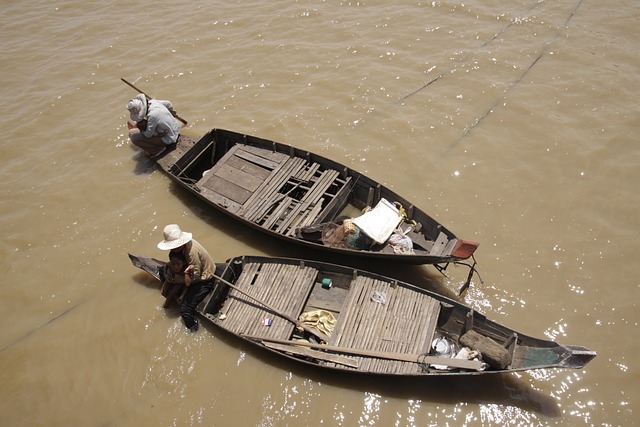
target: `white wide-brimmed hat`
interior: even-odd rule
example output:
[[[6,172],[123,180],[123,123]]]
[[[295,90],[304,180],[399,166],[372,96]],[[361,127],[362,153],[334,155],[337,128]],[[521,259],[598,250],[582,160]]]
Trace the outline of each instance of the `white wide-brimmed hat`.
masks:
[[[138,94],[135,98],[131,99],[126,105],[127,110],[129,111],[131,120],[135,122],[140,122],[146,115],[148,106],[146,96],[142,94]]]
[[[164,240],[158,243],[157,247],[162,250],[171,250],[179,247],[191,241],[192,239],[192,233],[187,232],[183,232],[177,224],[170,224],[165,227],[163,232],[164,236]]]

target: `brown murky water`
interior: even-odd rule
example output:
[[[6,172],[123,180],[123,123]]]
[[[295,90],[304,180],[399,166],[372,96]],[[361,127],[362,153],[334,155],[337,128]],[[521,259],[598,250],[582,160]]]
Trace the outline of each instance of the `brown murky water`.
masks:
[[[638,51],[640,7],[633,1],[597,2],[592,0],[448,2],[317,1],[235,2],[84,2],[72,1],[5,2],[0,13],[0,90],[4,103],[0,205],[3,307],[0,328],[0,425],[93,426],[183,425],[344,426],[633,425],[638,412],[638,264],[640,151],[637,147],[640,55]],[[596,349],[599,356],[582,371],[542,371],[483,379],[385,382],[375,379],[336,376],[295,366],[254,350],[212,329],[187,334],[177,314],[165,311],[152,281],[129,264],[127,251],[163,257],[155,246],[165,224],[176,222],[194,235],[219,260],[246,253],[326,258],[282,244],[210,211],[180,190],[135,151],[126,138],[124,103],[136,93],[119,80],[125,77],[153,97],[171,99],[189,124],[184,131],[195,138],[216,126],[300,146],[344,163],[396,189],[462,237],[482,242],[477,255],[484,284],[476,279],[463,301],[520,332]],[[453,295],[467,276],[463,268],[450,268],[446,279],[430,266],[359,265]]]

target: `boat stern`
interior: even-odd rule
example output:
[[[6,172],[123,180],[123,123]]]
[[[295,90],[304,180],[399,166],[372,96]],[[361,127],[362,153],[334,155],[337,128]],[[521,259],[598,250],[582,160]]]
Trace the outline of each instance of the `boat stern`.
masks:
[[[466,259],[470,257],[475,251],[479,245],[479,243],[474,241],[459,239],[456,243],[451,253],[451,256],[461,259]]]
[[[596,357],[597,353],[584,347],[580,346],[564,346],[568,350],[567,353],[568,353],[562,362],[561,367],[565,368],[569,368],[578,369],[582,368],[593,359]]]

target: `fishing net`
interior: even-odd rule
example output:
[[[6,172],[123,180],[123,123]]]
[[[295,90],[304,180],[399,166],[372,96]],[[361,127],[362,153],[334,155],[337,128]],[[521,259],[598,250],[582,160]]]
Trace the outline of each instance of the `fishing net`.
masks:
[[[342,224],[334,223],[328,223],[323,227],[322,234],[322,240],[323,244],[333,247],[343,247],[351,249],[368,249],[373,242],[369,237],[362,233],[359,227],[355,225],[351,219],[345,219]]]
[[[322,236],[321,238],[324,245],[332,247],[345,247],[345,240],[346,236],[343,224],[327,223],[324,227],[322,231]]]

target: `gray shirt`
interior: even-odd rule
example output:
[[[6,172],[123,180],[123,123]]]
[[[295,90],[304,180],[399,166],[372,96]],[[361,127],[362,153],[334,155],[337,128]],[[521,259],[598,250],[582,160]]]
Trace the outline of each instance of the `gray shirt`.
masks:
[[[181,126],[180,122],[173,116],[170,110],[172,110],[172,105],[170,101],[153,99],[148,102],[147,115],[147,125],[146,130],[142,132],[146,138],[150,138],[154,136],[159,136],[162,140],[164,144],[169,145],[176,142],[180,132]]]

